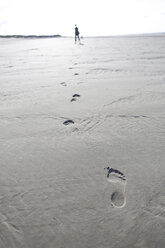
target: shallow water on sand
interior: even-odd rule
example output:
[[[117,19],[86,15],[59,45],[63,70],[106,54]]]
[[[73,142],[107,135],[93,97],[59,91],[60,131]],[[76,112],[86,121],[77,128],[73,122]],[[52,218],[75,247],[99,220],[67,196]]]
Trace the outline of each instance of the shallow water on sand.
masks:
[[[83,45],[75,44],[71,38],[41,39],[0,39],[0,179],[0,248],[15,247],[31,248],[60,247],[75,248],[79,247],[114,248],[136,247],[165,248],[165,202],[164,189],[165,157],[164,153],[165,139],[165,50],[164,37],[141,37],[86,38],[82,41]],[[124,180],[121,182],[121,174],[117,173],[108,178],[105,169],[107,165],[124,174]]]

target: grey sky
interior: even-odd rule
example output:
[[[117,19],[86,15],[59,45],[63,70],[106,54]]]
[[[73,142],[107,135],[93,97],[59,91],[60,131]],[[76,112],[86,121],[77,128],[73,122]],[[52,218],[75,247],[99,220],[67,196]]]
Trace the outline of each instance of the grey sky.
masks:
[[[142,33],[157,32],[165,32],[165,0],[80,0],[5,0],[0,0],[0,34],[50,34],[73,35],[74,29],[74,24],[78,25],[80,31],[80,35],[86,36],[99,35],[110,35]]]

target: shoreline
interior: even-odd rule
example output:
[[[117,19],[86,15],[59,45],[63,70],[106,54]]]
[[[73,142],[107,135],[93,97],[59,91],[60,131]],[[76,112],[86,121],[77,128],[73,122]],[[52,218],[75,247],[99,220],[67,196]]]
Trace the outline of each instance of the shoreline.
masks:
[[[163,37],[165,36],[165,32],[161,32],[159,33],[148,33],[130,34],[112,35],[101,35],[87,36],[83,36],[83,38],[129,38],[146,37]],[[15,38],[22,39],[20,38],[27,39],[36,39],[53,38],[74,38],[74,36],[58,35],[60,34],[50,35],[17,35],[13,34],[15,35],[0,35],[0,38]]]

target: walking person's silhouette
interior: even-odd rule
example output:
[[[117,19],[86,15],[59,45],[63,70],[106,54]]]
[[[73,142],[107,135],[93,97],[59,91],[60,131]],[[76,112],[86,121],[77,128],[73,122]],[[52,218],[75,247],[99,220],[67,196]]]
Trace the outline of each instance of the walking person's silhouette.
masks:
[[[77,26],[75,24],[75,44],[77,42],[77,38],[78,39],[80,43],[79,31]]]

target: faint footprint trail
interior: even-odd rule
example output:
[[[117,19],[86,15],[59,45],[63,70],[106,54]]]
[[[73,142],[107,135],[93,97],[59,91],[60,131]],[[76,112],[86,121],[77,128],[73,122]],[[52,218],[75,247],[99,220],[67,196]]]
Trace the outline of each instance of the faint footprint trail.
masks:
[[[107,180],[110,184],[111,183],[115,184],[115,187],[113,193],[112,193],[110,198],[112,206],[116,208],[123,208],[126,204],[126,198],[125,194],[126,184],[126,178],[124,174],[118,170],[108,167],[103,168],[106,169],[107,169]]]

